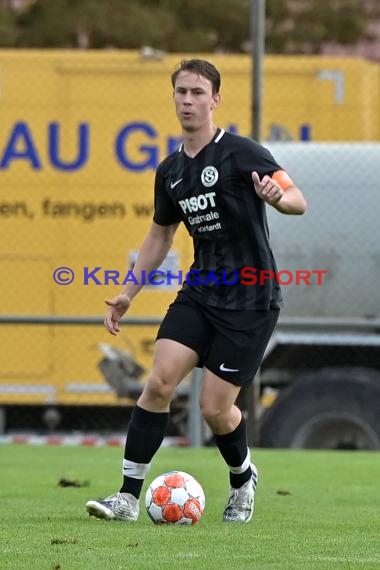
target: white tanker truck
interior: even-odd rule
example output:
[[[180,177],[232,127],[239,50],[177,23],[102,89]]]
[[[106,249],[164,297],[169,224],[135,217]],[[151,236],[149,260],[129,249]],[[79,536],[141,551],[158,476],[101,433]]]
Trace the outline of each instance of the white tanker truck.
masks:
[[[270,342],[260,371],[259,444],[263,447],[356,449],[380,449],[380,144],[271,143],[267,145],[281,165],[287,169],[308,200],[308,213],[302,217],[284,216],[268,207],[268,215],[272,246],[283,284],[284,307],[275,333]]]

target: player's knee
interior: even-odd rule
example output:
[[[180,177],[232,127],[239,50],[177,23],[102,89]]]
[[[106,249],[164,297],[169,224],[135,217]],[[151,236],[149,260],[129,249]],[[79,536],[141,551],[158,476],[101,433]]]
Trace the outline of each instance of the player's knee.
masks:
[[[216,425],[218,425],[224,421],[224,417],[225,415],[224,410],[212,402],[202,401],[201,399],[200,403],[200,407],[201,413],[204,419],[211,429]]]
[[[170,402],[174,393],[175,389],[175,384],[173,387],[173,383],[166,379],[161,375],[152,372],[149,378],[144,389],[144,396],[151,401],[161,404]]]

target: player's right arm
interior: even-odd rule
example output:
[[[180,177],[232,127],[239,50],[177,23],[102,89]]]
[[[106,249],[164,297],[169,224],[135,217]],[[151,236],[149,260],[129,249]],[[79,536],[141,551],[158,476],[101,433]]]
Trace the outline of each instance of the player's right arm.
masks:
[[[105,325],[107,329],[112,335],[116,335],[120,330],[119,322],[128,309],[132,300],[143,287],[142,271],[145,271],[145,275],[157,269],[165,259],[172,245],[174,236],[179,224],[162,225],[152,222],[152,225],[140,249],[136,263],[133,269],[135,280],[127,283],[124,287],[120,294],[112,299],[106,299],[106,303],[108,307],[105,319]]]

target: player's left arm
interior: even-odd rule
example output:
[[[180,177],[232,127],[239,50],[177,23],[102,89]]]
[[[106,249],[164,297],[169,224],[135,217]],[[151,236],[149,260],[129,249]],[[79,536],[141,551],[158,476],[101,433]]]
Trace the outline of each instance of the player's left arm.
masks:
[[[267,175],[263,176],[261,180],[256,170],[252,172],[252,178],[255,190],[259,197],[266,202],[282,213],[293,215],[301,215],[306,211],[307,205],[306,201],[300,189],[294,183],[285,170],[279,170],[274,172],[271,176]]]

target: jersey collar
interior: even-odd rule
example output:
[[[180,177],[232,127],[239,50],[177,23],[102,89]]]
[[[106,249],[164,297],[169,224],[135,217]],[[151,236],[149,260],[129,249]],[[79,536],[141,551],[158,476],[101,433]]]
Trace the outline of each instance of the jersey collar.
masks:
[[[212,141],[215,145],[216,144],[221,140],[225,133],[226,132],[225,129],[221,128],[217,128],[216,132],[212,140],[208,143],[209,145]],[[182,142],[178,149],[178,152],[182,152],[183,150],[183,142]]]

